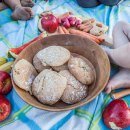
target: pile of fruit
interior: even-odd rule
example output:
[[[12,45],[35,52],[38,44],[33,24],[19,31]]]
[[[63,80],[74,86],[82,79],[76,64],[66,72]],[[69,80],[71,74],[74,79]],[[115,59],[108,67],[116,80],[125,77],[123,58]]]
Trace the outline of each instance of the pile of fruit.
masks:
[[[40,16],[38,27],[41,32],[45,32],[45,31],[49,34],[47,35],[60,34],[73,34],[81,36],[89,39],[97,43],[98,44],[102,43],[104,40],[105,39],[101,36],[108,30],[108,27],[99,22],[94,19],[90,19],[84,20],[84,21],[79,18],[75,16],[70,12],[68,12],[60,16],[58,16],[56,17],[53,13],[47,12],[43,12]]]
[[[11,68],[11,64],[12,66],[13,62],[7,62],[6,58],[0,57],[0,122],[6,119],[9,115],[11,111],[11,105],[9,101],[5,96],[6,95],[11,91],[12,87],[11,78],[8,72],[10,72]]]
[[[21,51],[29,45],[33,43],[35,41],[46,36],[45,30],[47,33],[47,35],[64,34],[73,34],[85,37],[97,43],[98,44],[102,43],[104,40],[104,38],[103,33],[104,35],[108,28],[108,27],[99,22],[97,22],[94,18],[82,21],[81,19],[76,17],[70,12],[68,12],[60,16],[55,16],[51,13],[45,12],[40,15],[40,17],[38,27],[41,32],[44,32],[36,38],[20,47],[16,48],[13,48],[8,51],[8,56],[11,57],[16,58],[18,54],[20,54]]]

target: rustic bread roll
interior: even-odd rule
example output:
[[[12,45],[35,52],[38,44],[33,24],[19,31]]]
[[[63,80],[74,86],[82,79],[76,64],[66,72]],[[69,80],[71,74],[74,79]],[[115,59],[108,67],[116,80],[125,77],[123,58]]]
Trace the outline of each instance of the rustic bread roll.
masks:
[[[73,57],[69,60],[68,65],[69,71],[71,72],[74,77],[82,83],[85,84],[90,85],[94,80],[94,72],[93,71],[87,63],[88,62],[84,62],[86,61],[82,59],[77,57]]]
[[[67,78],[67,87],[65,89],[63,94],[61,98],[62,101],[69,104],[73,104],[80,101],[80,100],[84,99],[87,95],[87,91],[88,87],[87,86],[82,84],[77,80],[75,78],[68,70],[65,70],[58,72],[63,76]]]
[[[58,73],[54,71],[46,69],[42,71],[35,79],[32,86],[32,92],[33,94],[41,103],[51,105],[56,103],[61,97],[66,87],[67,83],[67,79]]]
[[[33,59],[33,64],[36,69],[39,73],[43,70],[46,69],[50,69],[50,66],[43,66],[41,62],[38,58],[36,54]]]
[[[35,69],[31,63],[23,59],[21,60],[20,60],[14,65],[13,70],[13,79],[16,85],[21,88],[25,90],[25,91],[29,91],[31,94],[31,86],[33,81],[37,75],[37,73]]]
[[[41,62],[43,66],[60,66],[64,64],[69,60],[70,56],[70,52],[66,49],[60,46],[50,46],[40,51],[36,54],[38,58]]]
[[[63,64],[65,65],[58,66],[54,66],[52,67],[53,69],[54,70],[58,72],[60,72],[62,70],[68,70],[68,63]]]

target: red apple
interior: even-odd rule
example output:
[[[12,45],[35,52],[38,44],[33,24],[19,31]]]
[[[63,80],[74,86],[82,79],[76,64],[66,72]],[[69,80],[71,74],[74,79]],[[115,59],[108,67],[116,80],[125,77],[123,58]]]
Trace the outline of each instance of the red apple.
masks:
[[[112,129],[117,129],[115,130],[119,129],[122,129],[126,127],[130,126],[130,109],[129,109],[127,104],[124,100],[118,99],[113,101],[105,108],[105,110],[103,112],[103,116],[104,122],[108,127]]]
[[[57,20],[60,26],[62,23],[62,22],[60,18],[57,18]]]
[[[0,94],[6,94],[10,92],[12,88],[12,84],[10,75],[6,72],[2,71],[0,71]]]
[[[56,17],[52,14],[44,14],[41,20],[41,24],[43,29],[47,30],[46,31],[50,33],[54,33],[56,30],[58,26],[58,21]]]
[[[0,122],[6,119],[9,115],[11,111],[11,105],[8,99],[7,99],[2,95],[0,95]]]

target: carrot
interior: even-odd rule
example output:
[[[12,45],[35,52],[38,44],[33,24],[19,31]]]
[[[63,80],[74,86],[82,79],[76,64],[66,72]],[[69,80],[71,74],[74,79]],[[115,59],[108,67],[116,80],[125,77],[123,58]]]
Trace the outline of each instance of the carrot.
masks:
[[[102,37],[96,36],[89,33],[88,34],[88,35],[94,38],[97,38],[100,42],[101,44],[105,39]]]
[[[77,28],[80,30],[83,30],[86,26],[83,24],[79,25],[78,26]]]
[[[105,40],[105,38],[104,37],[98,36],[98,39],[102,42],[106,41]]]
[[[61,26],[59,26],[58,29],[58,33],[61,34],[65,34]]]
[[[103,25],[100,23],[96,23],[96,27],[97,26],[102,28]]]
[[[85,32],[89,32],[93,27],[92,25],[88,25],[88,27],[87,25],[83,31]]]
[[[85,20],[81,23],[89,23],[87,22],[91,23],[94,23],[95,21],[95,19],[93,18]]]
[[[80,25],[79,24],[77,28],[81,30],[83,30],[89,26],[92,26],[92,24],[88,22],[89,23],[84,23]]]
[[[100,44],[100,42],[98,38],[98,37],[88,34],[90,33],[85,33],[85,32],[74,29],[70,29],[69,32],[72,34],[78,35],[89,39],[97,43],[98,44]]]
[[[90,37],[97,38],[100,42],[100,43],[104,41],[104,38],[93,35],[89,33],[87,33]]]
[[[78,24],[78,29],[82,30],[87,26],[90,24],[85,24],[87,23],[79,25]]]
[[[98,36],[98,39],[102,42],[106,41],[105,40],[104,38],[99,38]]]
[[[89,33],[86,33],[90,38],[91,39],[97,43],[100,44],[101,42],[98,38],[98,37],[93,35]]]
[[[62,26],[62,30],[63,30],[65,34],[69,34],[69,32],[66,28]]]

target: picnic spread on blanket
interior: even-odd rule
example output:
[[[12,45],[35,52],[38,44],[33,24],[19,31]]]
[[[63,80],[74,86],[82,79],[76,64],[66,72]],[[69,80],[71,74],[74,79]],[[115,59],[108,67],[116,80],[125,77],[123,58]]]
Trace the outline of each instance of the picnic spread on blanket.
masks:
[[[93,8],[83,8],[79,6],[75,0],[49,0],[48,2],[40,0],[37,0],[34,7],[32,8],[35,13],[35,17],[27,21],[15,21],[10,17],[11,11],[10,9],[6,9],[0,12],[0,129],[5,130],[9,129],[42,130],[77,130],[81,129],[85,130],[88,129],[93,130],[97,129],[101,130],[118,129],[122,129],[126,130],[129,129],[130,123],[130,111],[129,107],[130,103],[130,90],[128,89],[122,90],[122,89],[115,91],[110,94],[107,94],[103,91],[109,80],[109,79],[119,71],[119,67],[115,65],[111,65],[108,57],[101,47],[101,46],[108,47],[112,47],[112,30],[117,21],[122,20],[130,23],[130,1],[126,0],[118,5],[111,7],[103,5],[102,4]]]

